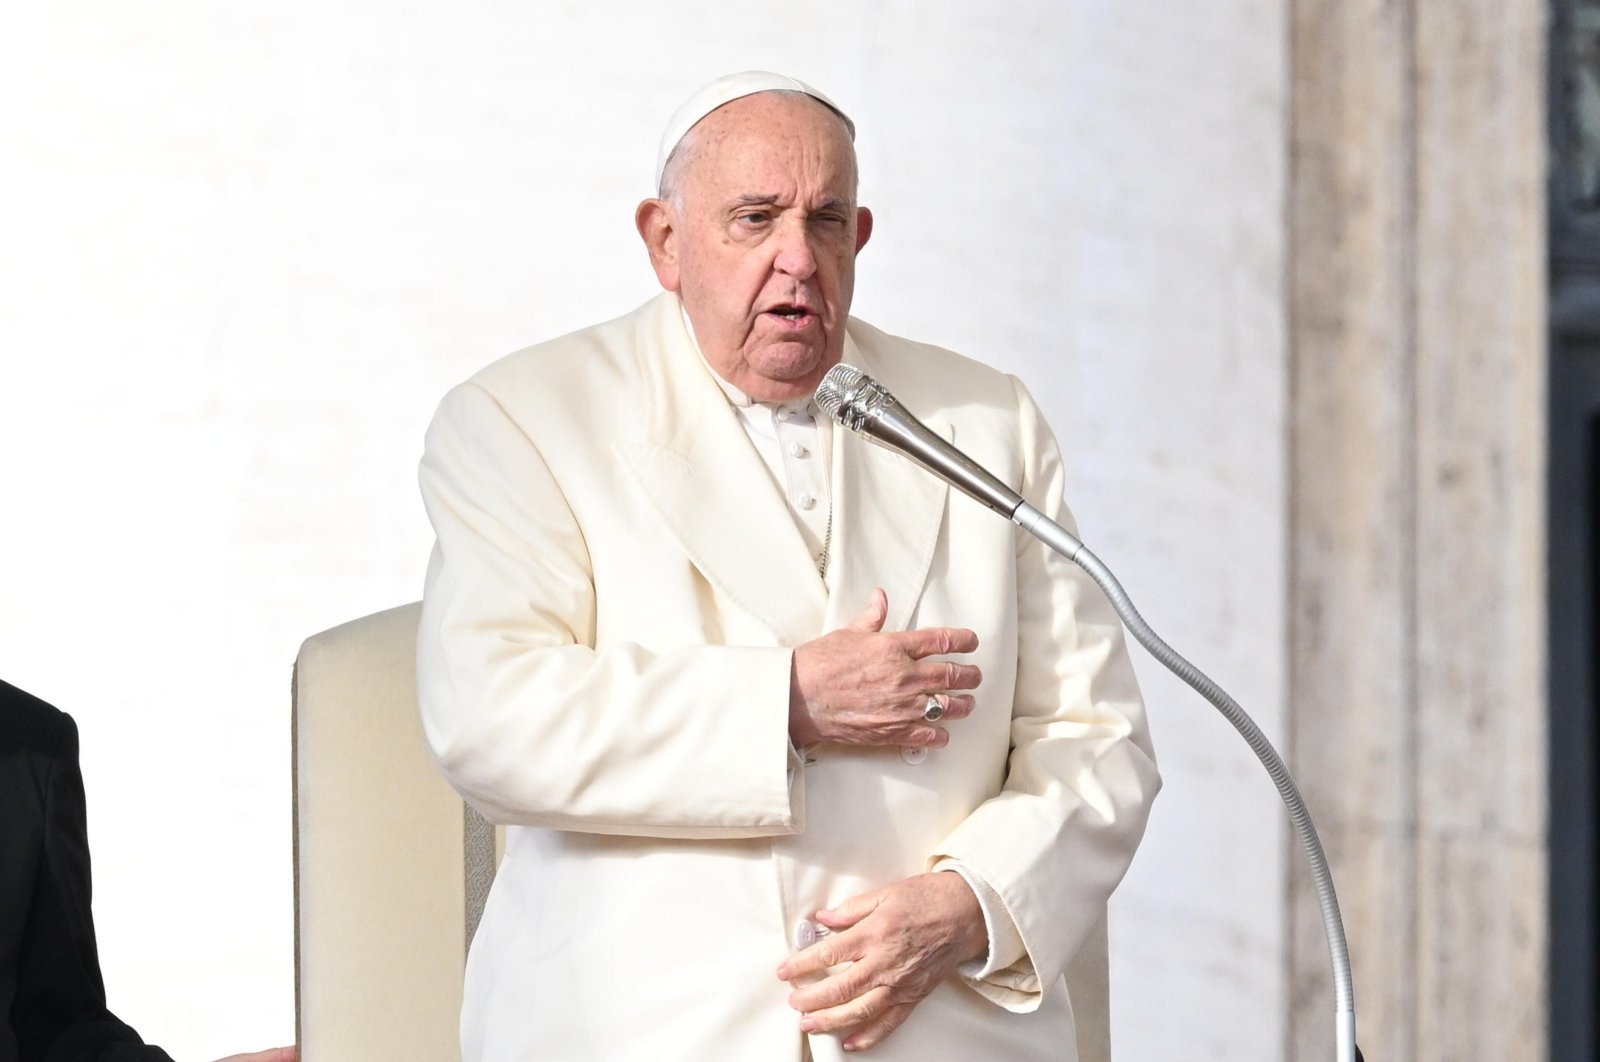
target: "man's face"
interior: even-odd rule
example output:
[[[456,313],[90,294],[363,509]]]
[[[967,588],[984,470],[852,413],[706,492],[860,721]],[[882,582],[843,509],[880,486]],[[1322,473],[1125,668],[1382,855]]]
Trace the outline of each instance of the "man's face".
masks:
[[[653,199],[641,205],[636,219],[663,287],[679,293],[707,361],[722,377],[758,401],[784,401],[808,396],[842,355],[846,321],[853,293],[855,255],[870,236],[871,214],[856,207],[856,168],[853,147],[839,118],[815,101],[758,93],[732,102],[707,115],[692,132],[692,151],[679,175],[679,205]]]

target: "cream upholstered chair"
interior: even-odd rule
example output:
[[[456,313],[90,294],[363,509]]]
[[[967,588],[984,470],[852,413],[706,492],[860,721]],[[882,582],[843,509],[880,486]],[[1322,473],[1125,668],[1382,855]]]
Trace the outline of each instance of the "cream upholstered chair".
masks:
[[[442,1062],[459,1058],[457,1027],[466,949],[498,861],[497,833],[465,805],[437,774],[425,747],[416,706],[413,658],[420,605],[411,604],[366,617],[315,635],[303,644],[295,666],[293,725],[297,1024],[303,1062]],[[1077,1021],[1080,1062],[1109,1062],[1107,957],[1104,921],[1067,971]]]
[[[492,869],[493,838],[432,767],[422,734],[415,700],[414,647],[420,605],[412,604],[360,619],[307,639],[295,664],[293,721],[297,1030],[303,1058],[311,1062],[434,1062],[460,1058],[457,1032],[466,944],[474,910],[474,887],[486,888]]]

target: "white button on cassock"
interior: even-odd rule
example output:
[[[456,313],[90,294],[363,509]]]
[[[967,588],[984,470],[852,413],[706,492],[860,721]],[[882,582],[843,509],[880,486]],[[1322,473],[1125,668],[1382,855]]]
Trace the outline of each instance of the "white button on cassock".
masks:
[[[817,942],[826,932],[823,927],[808,919],[801,919],[795,923],[793,931],[793,942],[796,950],[804,950]]]
[[[808,493],[802,493],[795,498],[796,504],[803,510],[810,510],[816,505],[816,498],[812,495]]]
[[[906,764],[913,765],[918,765],[925,761],[929,753],[928,748],[923,746],[903,746],[900,750],[901,757]]]

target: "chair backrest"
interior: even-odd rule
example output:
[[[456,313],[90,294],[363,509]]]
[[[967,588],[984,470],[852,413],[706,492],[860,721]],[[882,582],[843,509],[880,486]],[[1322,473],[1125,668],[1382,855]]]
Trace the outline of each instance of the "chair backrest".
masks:
[[[294,824],[297,1029],[303,1062],[342,1062],[380,1058],[390,1062],[438,1062],[459,1058],[458,1024],[465,955],[502,847],[495,831],[465,805],[439,776],[425,746],[416,705],[414,655],[420,605],[414,603],[352,621],[307,639],[295,663],[293,726]],[[1080,1062],[1110,1062],[1106,929],[1103,920],[1072,963],[1067,976],[1076,1017]]]
[[[295,664],[293,725],[297,1024],[303,1058],[313,1062],[371,1059],[412,1062],[459,1059],[458,1025],[465,955],[468,900],[464,867],[467,836],[463,803],[433,768],[422,736],[415,695],[414,644],[420,606],[413,604],[357,620],[307,639]]]

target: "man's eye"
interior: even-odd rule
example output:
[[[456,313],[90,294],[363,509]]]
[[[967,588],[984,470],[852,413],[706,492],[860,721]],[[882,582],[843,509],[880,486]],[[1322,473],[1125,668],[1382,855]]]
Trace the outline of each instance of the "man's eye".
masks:
[[[765,223],[769,219],[769,215],[763,212],[747,212],[738,216],[738,220],[746,224],[756,225]]]

